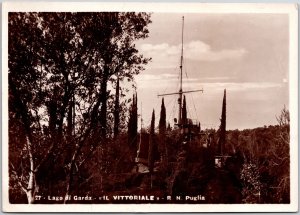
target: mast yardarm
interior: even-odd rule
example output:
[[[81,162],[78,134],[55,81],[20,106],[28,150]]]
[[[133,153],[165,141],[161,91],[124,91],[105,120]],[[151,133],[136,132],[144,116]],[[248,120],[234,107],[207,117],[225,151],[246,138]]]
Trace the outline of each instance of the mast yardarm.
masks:
[[[183,45],[184,39],[183,41],[184,23],[184,15],[182,18],[182,29],[181,52],[180,69],[180,85],[179,92],[173,93],[159,94],[158,96],[172,95],[179,94],[178,103],[179,107],[178,118],[178,124],[179,126],[182,125],[182,98],[184,93],[199,92],[199,91],[203,92],[203,89],[199,90],[197,90],[183,91],[182,86],[182,80],[183,62]]]

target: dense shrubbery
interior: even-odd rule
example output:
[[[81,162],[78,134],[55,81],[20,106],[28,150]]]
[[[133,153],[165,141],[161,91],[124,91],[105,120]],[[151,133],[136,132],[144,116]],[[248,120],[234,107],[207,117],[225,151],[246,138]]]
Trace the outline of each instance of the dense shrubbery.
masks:
[[[290,175],[290,166],[289,143],[289,125],[277,125],[275,126],[271,126],[253,129],[249,129],[242,131],[228,131],[228,151],[233,153],[238,151],[243,155],[244,163],[242,179],[245,180],[250,180],[254,187],[249,188],[246,182],[244,186],[243,195],[244,193],[244,200],[246,203],[252,194],[253,197],[255,191],[256,198],[255,202],[266,203],[289,203],[290,187],[289,179]]]

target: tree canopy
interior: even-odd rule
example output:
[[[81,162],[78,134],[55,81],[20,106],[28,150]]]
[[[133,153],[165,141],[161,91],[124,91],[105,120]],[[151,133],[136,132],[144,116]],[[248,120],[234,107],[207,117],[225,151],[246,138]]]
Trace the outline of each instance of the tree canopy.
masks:
[[[148,37],[148,24],[151,23],[150,15],[146,13],[109,12],[105,13],[42,13],[9,13],[8,61],[9,69],[9,93],[10,135],[12,148],[16,154],[21,153],[24,145],[29,156],[23,156],[23,160],[30,159],[30,165],[26,175],[32,175],[31,180],[21,182],[22,186],[28,190],[36,180],[40,168],[52,159],[62,156],[64,162],[69,167],[70,177],[75,169],[75,162],[84,159],[84,147],[94,149],[104,139],[112,135],[113,123],[108,124],[108,117],[112,112],[108,102],[116,96],[109,90],[109,86],[115,85],[118,77],[119,81],[132,82],[137,74],[144,69],[144,65],[148,63],[150,59],[140,54],[135,46],[135,41]],[[63,156],[67,146],[69,156]],[[18,162],[11,161],[12,166],[18,166]],[[22,135],[13,136],[22,130]],[[15,175],[20,176],[21,172],[15,171]],[[70,185],[73,179],[68,179]],[[35,195],[31,192],[31,196]]]

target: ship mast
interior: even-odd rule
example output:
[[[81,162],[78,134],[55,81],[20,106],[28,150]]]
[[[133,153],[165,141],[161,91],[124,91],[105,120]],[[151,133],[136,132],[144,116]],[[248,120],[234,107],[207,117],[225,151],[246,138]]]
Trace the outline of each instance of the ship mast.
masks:
[[[182,124],[182,101],[183,93],[199,92],[199,91],[203,92],[203,89],[199,90],[197,90],[183,91],[182,86],[182,82],[183,64],[183,41],[184,23],[184,15],[182,18],[182,27],[181,44],[181,51],[180,68],[180,85],[179,92],[175,93],[172,93],[160,94],[157,96],[173,95],[177,94],[179,95],[178,102],[179,107],[178,116],[178,126],[181,126]]]
[[[182,18],[182,31],[181,52],[180,70],[180,85],[179,94],[178,103],[179,107],[178,120],[178,124],[180,124],[181,126],[182,118],[182,97],[183,93],[182,90],[182,77],[183,61],[183,40],[184,24],[184,15]]]

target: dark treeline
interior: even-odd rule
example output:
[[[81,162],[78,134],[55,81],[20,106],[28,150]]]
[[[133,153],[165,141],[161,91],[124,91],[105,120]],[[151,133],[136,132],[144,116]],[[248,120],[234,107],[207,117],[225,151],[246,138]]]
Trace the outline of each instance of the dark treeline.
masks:
[[[168,194],[179,195],[202,195],[207,198],[202,203],[286,203],[290,203],[290,179],[289,114],[288,110],[284,108],[278,118],[278,125],[272,125],[252,129],[238,130],[231,130],[227,131],[223,130],[225,121],[224,104],[222,114],[219,130],[210,129],[202,130],[200,142],[205,147],[199,148],[190,147],[188,150],[180,150],[180,143],[182,140],[176,129],[167,129],[162,141],[160,133],[157,141],[162,149],[168,152],[167,160],[163,161],[160,167],[160,172],[156,181],[159,187],[165,187]],[[214,163],[214,156],[222,158],[220,167]],[[222,151],[220,154],[220,147]]]
[[[226,149],[227,153],[233,157],[238,156],[243,161],[243,165],[240,174],[243,202],[248,203],[290,203],[290,157],[289,118],[288,111],[284,108],[278,120],[278,125],[267,126],[253,129],[246,129],[242,131],[237,130],[227,131],[227,142]]]

